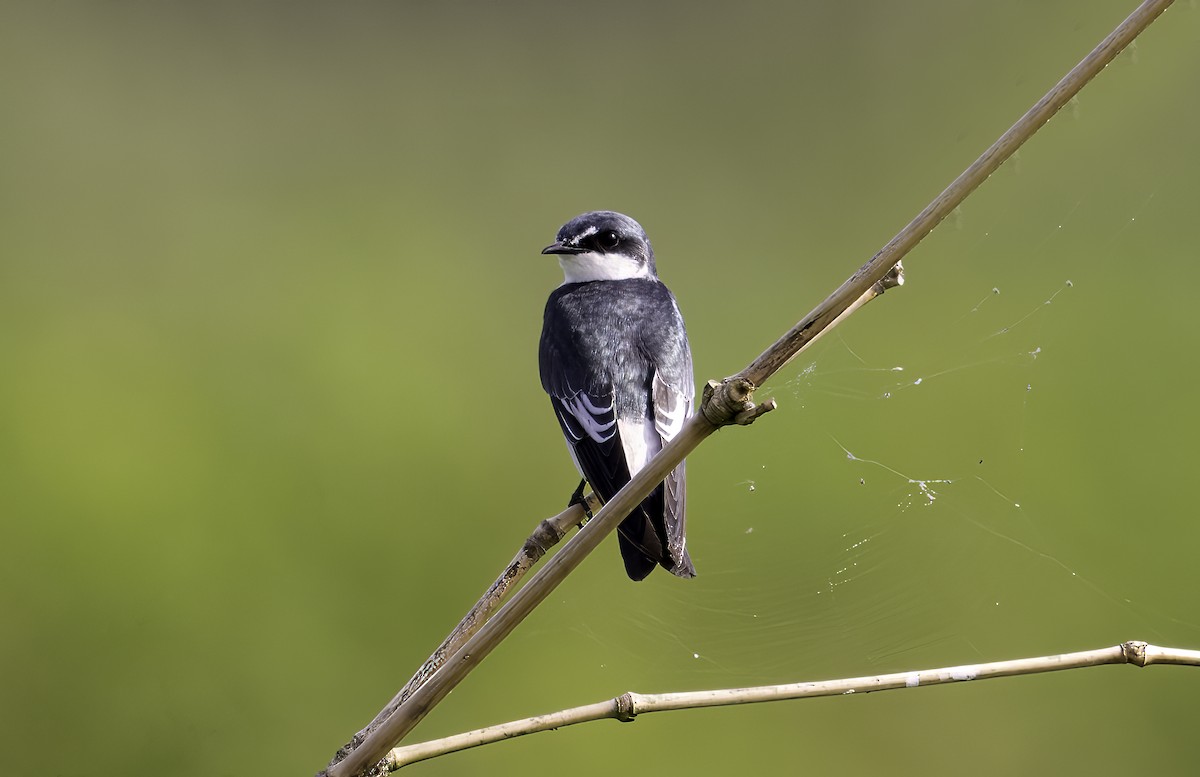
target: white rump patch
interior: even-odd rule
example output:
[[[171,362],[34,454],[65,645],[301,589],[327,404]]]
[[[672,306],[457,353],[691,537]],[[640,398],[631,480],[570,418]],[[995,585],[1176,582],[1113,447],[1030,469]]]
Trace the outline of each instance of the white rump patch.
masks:
[[[608,280],[620,280],[651,277],[648,263],[640,262],[621,254],[603,254],[595,252],[587,252],[579,254],[559,254],[558,258],[565,277],[564,284]]]
[[[617,419],[617,426],[629,472],[631,477],[643,468],[651,456],[656,454],[662,449],[662,440],[653,424],[645,421],[635,420]]]

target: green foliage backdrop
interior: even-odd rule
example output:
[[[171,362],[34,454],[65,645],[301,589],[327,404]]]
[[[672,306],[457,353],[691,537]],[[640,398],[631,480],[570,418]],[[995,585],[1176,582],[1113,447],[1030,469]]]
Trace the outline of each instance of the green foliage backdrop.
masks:
[[[0,746],[7,774],[310,774],[399,687],[540,519],[563,506],[575,478],[535,374],[541,308],[560,271],[538,251],[566,218],[596,207],[624,210],[645,224],[690,326],[699,380],[737,371],[877,249],[1134,7],[1134,0],[870,3],[5,3],[0,10]],[[621,694],[839,677],[1089,648],[1133,638],[1197,648],[1195,477],[1197,326],[1189,281],[1197,256],[1200,16],[1181,1],[909,258],[909,284],[868,307],[768,387],[782,407],[753,428],[722,431],[690,460],[690,542],[701,577],[627,582],[613,548],[604,548],[415,732],[423,738]],[[1193,724],[1199,677],[1189,670],[1116,668],[916,692],[660,716],[543,735],[412,767],[428,775],[540,773],[772,773],[791,768],[850,774],[1191,773],[1200,755]]]

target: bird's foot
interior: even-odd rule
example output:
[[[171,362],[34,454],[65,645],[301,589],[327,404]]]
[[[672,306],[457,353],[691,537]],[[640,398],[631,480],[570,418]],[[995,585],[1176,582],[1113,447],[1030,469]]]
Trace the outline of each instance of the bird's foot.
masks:
[[[594,517],[587,500],[584,495],[584,490],[586,486],[586,479],[582,479],[570,499],[567,506],[569,508],[577,504],[582,506],[585,517],[584,521],[581,522],[581,526]]]

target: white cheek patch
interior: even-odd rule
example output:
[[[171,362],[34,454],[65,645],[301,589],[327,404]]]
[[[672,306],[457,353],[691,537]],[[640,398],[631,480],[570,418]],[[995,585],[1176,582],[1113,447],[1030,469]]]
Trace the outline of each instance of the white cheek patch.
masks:
[[[579,254],[559,254],[559,261],[564,273],[564,284],[608,280],[620,280],[651,277],[648,264],[644,262],[640,262],[620,254],[600,254],[593,251]]]

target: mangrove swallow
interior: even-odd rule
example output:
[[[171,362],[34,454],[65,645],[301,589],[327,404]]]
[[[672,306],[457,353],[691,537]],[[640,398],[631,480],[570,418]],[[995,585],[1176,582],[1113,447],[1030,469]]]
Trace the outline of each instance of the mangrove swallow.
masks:
[[[602,501],[608,502],[682,427],[694,404],[692,359],[682,317],[673,295],[657,277],[653,251],[643,228],[628,216],[607,210],[582,214],[566,223],[543,253],[558,256],[565,282],[552,292],[546,305],[539,352],[541,382],[551,402],[577,469]],[[619,546],[629,578],[642,581],[658,564],[679,577],[694,577],[695,569],[685,546],[685,466],[682,462],[621,524],[618,530]],[[582,482],[572,501],[582,498]]]

